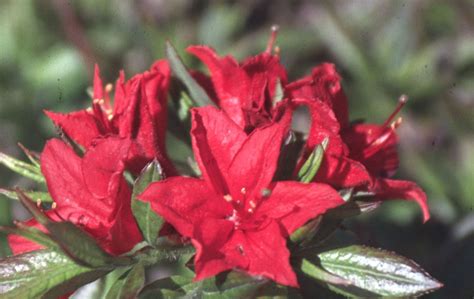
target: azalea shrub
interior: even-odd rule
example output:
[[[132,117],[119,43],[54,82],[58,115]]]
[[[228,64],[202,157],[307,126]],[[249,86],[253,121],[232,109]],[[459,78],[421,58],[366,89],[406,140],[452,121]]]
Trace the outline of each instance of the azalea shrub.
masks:
[[[300,79],[290,81],[274,44],[277,33],[274,29],[264,52],[239,62],[230,55],[220,56],[209,46],[189,46],[186,51],[204,64],[206,72],[187,68],[171,44],[166,44],[167,57],[154,63],[149,70],[127,79],[122,71],[114,84],[105,84],[96,65],[90,107],[72,112],[44,111],[58,129],[59,136],[46,142],[41,154],[23,148],[28,162],[1,154],[0,162],[15,172],[36,182],[37,190],[1,189],[3,194],[21,201],[34,217],[1,230],[7,233],[13,255],[0,261],[0,293],[7,298],[66,297],[89,288],[89,296],[96,298],[173,298],[180,297],[265,298],[276,297],[307,298],[339,296],[356,297],[402,297],[419,296],[440,288],[442,284],[409,259],[392,252],[359,244],[343,224],[345,220],[376,209],[387,200],[396,199],[412,201],[420,206],[423,222],[430,218],[426,195],[415,182],[391,178],[398,168],[397,131],[403,120],[398,115],[408,99],[402,95],[382,125],[351,120],[346,97],[335,64],[321,63]],[[177,143],[183,152],[167,152],[166,142]],[[309,120],[308,131],[295,124],[306,115]]]

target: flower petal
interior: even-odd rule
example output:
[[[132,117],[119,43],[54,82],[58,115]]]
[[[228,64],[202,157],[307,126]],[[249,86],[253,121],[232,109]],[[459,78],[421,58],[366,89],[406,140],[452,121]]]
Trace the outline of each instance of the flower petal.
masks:
[[[288,235],[304,224],[309,220],[324,213],[329,209],[336,207],[345,203],[338,193],[338,192],[328,185],[316,183],[305,184],[291,181],[286,181],[282,182],[277,182],[271,192],[271,195],[263,201],[256,211],[255,217],[266,216],[274,219],[280,222],[285,228]]]
[[[153,183],[138,197],[143,201],[151,203],[152,209],[173,225],[178,232],[187,237],[193,237],[193,225],[203,219],[223,219],[232,214],[232,207],[222,198],[218,197],[205,181],[198,179],[182,177],[173,177],[162,181]]]
[[[300,97],[319,100],[325,103],[332,108],[341,127],[344,128],[349,125],[348,108],[347,99],[340,83],[341,78],[337,72],[334,64],[328,63],[324,63],[312,69],[312,74],[297,81],[291,83],[287,85],[286,90],[287,95],[291,97]]]
[[[376,179],[373,185],[370,189],[370,191],[374,192],[377,199],[402,199],[411,200],[417,202],[421,209],[422,209],[424,222],[428,221],[430,217],[429,209],[427,202],[427,196],[420,187],[413,182],[409,181],[386,179]]]
[[[314,181],[327,183],[337,188],[348,188],[368,184],[372,180],[370,175],[362,164],[358,162],[342,156],[334,156],[329,154],[325,154],[322,161]]]
[[[286,241],[285,237],[286,233],[276,221],[271,221],[264,229],[256,231],[245,231],[246,243],[242,245],[242,251],[249,261],[248,269],[243,269],[251,275],[263,276],[273,280],[283,285],[298,287],[297,278],[289,262],[290,253],[286,246]]]
[[[210,71],[213,84],[219,101],[218,104],[223,110],[227,112],[231,119],[243,129],[245,126],[245,121],[242,109],[242,104],[248,102],[250,84],[250,80],[245,71],[241,68],[236,60],[232,56],[219,57],[212,48],[205,46],[192,46],[187,48],[187,51],[197,57],[206,64]]]
[[[193,238],[193,244],[196,249],[195,266],[196,275],[195,280],[201,280],[210,277],[227,270],[234,268],[236,265],[226,260],[226,256],[222,249],[224,245],[228,242],[234,231],[234,224],[230,221],[219,219],[201,219],[203,220],[194,227]]]
[[[52,120],[54,124],[60,128],[68,136],[73,140],[85,147],[88,147],[91,141],[98,136],[102,135],[105,131],[100,121],[99,121],[90,113],[85,110],[81,110],[79,111],[66,114],[50,112],[45,110],[45,114]]]
[[[212,107],[205,107],[192,110],[192,124],[191,135],[194,153],[197,162],[205,179],[213,185],[216,191],[222,193],[222,195],[230,193],[224,179],[224,175],[228,170],[232,160],[246,139],[247,137],[243,130],[234,123],[224,112]]]
[[[275,173],[277,166],[283,139],[289,128],[287,122],[273,124],[262,128],[255,129],[248,137],[236,154],[228,171],[230,194],[242,200],[246,198],[259,198],[263,189],[269,187]]]

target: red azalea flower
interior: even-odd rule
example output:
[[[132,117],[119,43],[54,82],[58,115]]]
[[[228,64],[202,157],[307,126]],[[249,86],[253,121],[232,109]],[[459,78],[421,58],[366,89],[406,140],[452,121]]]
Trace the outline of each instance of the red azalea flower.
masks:
[[[135,141],[126,166],[134,172],[138,172],[150,161],[156,158],[162,165],[168,175],[176,174],[175,169],[167,157],[165,149],[165,137],[167,117],[166,105],[170,74],[168,63],[162,59],[153,65],[150,70],[135,76],[125,83],[123,71],[116,83],[113,108],[110,97],[111,86],[109,85],[104,88],[101,80],[98,66],[95,67],[93,103],[91,108],[66,114],[56,113],[46,111],[47,116],[72,139],[87,149],[95,138],[102,136],[117,136]]]
[[[326,184],[289,182],[272,182],[277,165],[282,140],[288,129],[288,123],[276,123],[255,129],[249,136],[223,112],[211,107],[193,109],[192,132],[193,149],[204,179],[181,177],[173,177],[153,184],[140,196],[142,200],[151,202],[152,208],[176,228],[182,235],[190,238],[197,250],[195,259],[196,281],[233,268],[240,269],[252,275],[263,276],[285,285],[297,286],[296,277],[289,263],[289,252],[286,246],[286,237],[307,221],[343,203],[338,193]]]
[[[287,76],[286,71],[280,63],[278,56],[271,54],[274,40],[276,36],[276,31],[274,30],[266,51],[256,56],[248,58],[240,64],[231,56],[219,57],[212,48],[205,46],[194,46],[188,47],[187,51],[195,55],[206,64],[209,69],[214,90],[209,93],[217,95],[214,99],[217,104],[228,114],[231,119],[247,132],[251,131],[255,128],[270,123],[274,118],[273,107],[274,109],[274,103],[273,99],[277,91],[278,84],[285,85],[287,81]],[[200,82],[206,82],[201,75],[195,75]],[[209,90],[207,82],[204,86]]]
[[[141,234],[132,215],[130,204],[131,192],[123,176],[124,166],[124,161],[131,147],[131,141],[114,138],[93,141],[82,159],[67,145],[61,141],[54,139],[47,143],[41,156],[41,168],[46,180],[49,192],[54,201],[54,208],[45,213],[52,221],[70,221],[81,228],[95,238],[100,246],[109,253],[117,255],[127,252],[142,239]],[[42,247],[39,245],[16,235],[11,235],[8,240],[14,254],[28,252]],[[45,230],[33,219],[24,223],[29,226],[33,226]]]
[[[397,150],[398,138],[395,131],[400,121],[390,124],[403,105],[406,100],[402,100],[400,104],[383,125],[367,124],[349,124],[348,109],[347,101],[340,83],[340,77],[332,64],[325,63],[313,69],[312,75],[287,85],[285,91],[288,97],[299,97],[304,99],[293,99],[298,104],[303,104],[309,107],[312,117],[312,124],[307,143],[307,151],[311,150],[326,137],[328,137],[330,146],[327,150],[319,171],[316,177],[317,181],[327,182],[337,187],[354,187],[374,193],[376,198],[381,199],[401,198],[416,201],[422,209],[425,221],[429,220],[429,213],[426,195],[414,182],[387,179],[398,169],[398,155]],[[327,112],[328,107],[332,110],[334,114]]]

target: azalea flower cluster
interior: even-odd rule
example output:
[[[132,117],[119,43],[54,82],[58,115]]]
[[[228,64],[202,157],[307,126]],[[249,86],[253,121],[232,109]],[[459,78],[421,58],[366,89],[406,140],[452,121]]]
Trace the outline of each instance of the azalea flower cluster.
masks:
[[[401,96],[398,106],[383,124],[350,123],[347,99],[341,84],[341,78],[333,64],[324,63],[313,68],[309,75],[293,81],[289,80],[271,39],[265,52],[239,62],[231,56],[219,56],[212,48],[205,46],[191,46],[186,50],[208,66],[208,74],[195,70],[188,72],[212,101],[211,105],[191,108],[189,136],[200,174],[181,173],[166,152],[168,105],[172,77],[169,61],[159,60],[150,69],[127,80],[122,72],[114,85],[104,85],[97,65],[95,69],[92,106],[86,109],[64,114],[50,111],[45,113],[67,138],[48,140],[41,155],[41,169],[54,204],[45,214],[53,221],[70,221],[94,238],[104,251],[117,256],[128,252],[144,238],[131,211],[131,187],[125,175],[136,177],[149,162],[158,161],[166,179],[150,184],[138,199],[150,203],[152,209],[169,224],[161,230],[160,235],[178,234],[182,242],[190,242],[196,250],[194,261],[195,279],[200,280],[233,269],[273,280],[281,285],[298,286],[298,281],[290,263],[290,252],[287,246],[288,238],[299,228],[330,210],[345,204],[340,190],[364,195],[374,202],[390,199],[404,199],[418,202],[427,221],[429,216],[425,193],[413,182],[391,179],[398,166],[396,129],[402,121],[396,115],[407,100]],[[295,134],[291,124],[294,111],[305,106],[311,115],[311,126],[296,159],[288,159],[287,150]],[[325,150],[317,172],[307,180],[301,180],[297,175],[317,148]],[[39,249],[41,245],[16,235],[10,235],[9,242],[15,255]],[[24,224],[45,230],[35,219]]]

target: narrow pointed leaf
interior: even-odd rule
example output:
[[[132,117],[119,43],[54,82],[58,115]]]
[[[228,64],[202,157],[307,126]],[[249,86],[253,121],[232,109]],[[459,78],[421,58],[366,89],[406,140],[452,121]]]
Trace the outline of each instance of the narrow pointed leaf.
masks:
[[[0,152],[0,164],[2,164],[11,170],[23,176],[31,179],[37,182],[41,183],[45,183],[45,180],[40,170],[39,166],[26,163],[22,161],[9,156],[5,154]]]
[[[42,202],[50,203],[53,202],[52,198],[48,192],[38,191],[31,191],[23,190],[21,191],[29,197],[38,200]],[[11,199],[17,200],[19,199],[17,193],[13,190],[0,188],[0,194],[1,194]]]
[[[181,80],[188,90],[191,97],[195,102],[198,106],[202,106],[213,105],[213,103],[203,88],[192,78],[172,44],[168,41],[166,44],[166,54],[170,64],[173,73],[177,78]]]
[[[50,249],[60,249],[57,243],[51,239],[49,235],[48,235],[36,228],[27,226],[19,222],[16,227],[0,227],[0,231],[9,234],[13,234],[21,236],[27,239],[43,246]]]
[[[298,180],[304,183],[308,183],[312,181],[320,167],[324,154],[324,152],[327,147],[329,140],[327,137],[320,145],[316,146],[312,153],[310,155],[301,168],[298,173]]]
[[[120,299],[137,298],[138,294],[143,287],[145,280],[145,272],[144,268],[142,264],[138,263],[129,271],[122,275],[113,285],[110,289],[105,298],[108,299]]]
[[[279,78],[277,78],[275,86],[275,92],[272,101],[273,106],[274,106],[284,99],[284,90],[281,82]]]
[[[350,282],[356,288],[381,296],[403,297],[410,296],[418,296],[440,288],[442,284],[433,278],[414,262],[406,258],[387,251],[363,246],[354,245],[347,247],[341,248],[325,252],[318,255],[322,268],[328,272]],[[351,292],[350,290],[344,289],[345,292]]]
[[[124,257],[114,257],[103,251],[101,247],[97,244],[95,240],[86,233],[69,222],[50,222],[45,225],[53,240],[54,240],[60,245],[62,250],[69,256],[77,262],[86,266],[98,268],[104,267],[108,268],[116,266],[123,266],[128,265],[132,262],[130,258]]]
[[[144,238],[151,246],[154,246],[156,240],[159,232],[164,222],[163,218],[153,211],[149,202],[140,201],[137,197],[147,188],[150,183],[163,179],[163,175],[161,167],[157,161],[153,161],[146,166],[135,182],[132,195],[132,211]]]
[[[18,143],[18,145],[29,159],[33,166],[40,167],[40,156],[39,154],[28,149],[20,143]]]
[[[145,288],[140,298],[167,298],[171,294],[181,296],[188,298],[229,298],[251,298],[256,295],[260,287],[264,286],[269,280],[249,276],[241,273],[233,272],[221,274],[217,276],[202,281],[192,282],[189,279],[181,277],[171,277],[157,281]]]
[[[65,293],[72,291],[76,288],[92,281],[105,274],[107,271],[101,271],[78,265],[66,256],[58,252],[49,249],[31,252],[7,258],[0,261],[0,293],[0,298],[40,298],[48,294],[47,298],[54,298]],[[70,282],[66,285],[62,285],[66,282]],[[61,286],[60,290],[56,288],[59,286]]]

